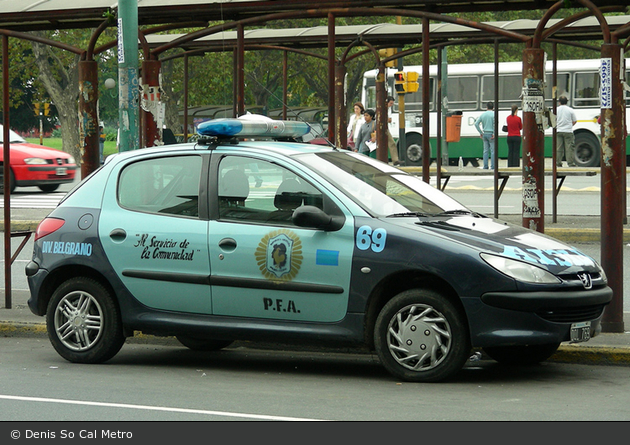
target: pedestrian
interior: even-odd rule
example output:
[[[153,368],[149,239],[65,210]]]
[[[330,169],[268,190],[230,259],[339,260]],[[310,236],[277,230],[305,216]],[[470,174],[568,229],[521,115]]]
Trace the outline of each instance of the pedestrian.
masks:
[[[361,126],[365,122],[364,118],[364,114],[365,110],[363,105],[359,102],[355,102],[353,106],[354,113],[350,117],[347,129],[347,144],[348,148],[354,150],[352,151],[357,151],[355,144],[356,139]]]
[[[99,126],[99,163],[102,164],[104,163],[104,143],[106,138],[106,134],[104,132],[104,127],[102,123]]]
[[[389,125],[392,121],[392,113],[393,107],[395,100],[393,96],[388,96],[387,99],[388,121],[388,125],[386,127],[386,131],[388,142],[388,147],[389,153],[391,160],[394,165],[400,165],[397,146],[389,129]]]
[[[360,126],[359,132],[355,141],[355,147],[358,152],[365,155],[369,156],[371,151],[367,144],[371,140],[371,136],[375,129],[374,120],[375,114],[374,110],[370,109],[366,109],[364,115],[364,123]]]
[[[518,115],[518,105],[514,104],[511,108],[511,114],[506,118],[507,130],[508,160],[508,167],[519,167],[521,155],[520,153],[521,141],[522,120]]]
[[[556,130],[556,140],[557,144],[556,167],[562,167],[562,161],[566,160],[569,167],[576,167],[575,158],[575,139],[573,131],[573,127],[577,121],[576,115],[573,109],[567,105],[568,101],[566,96],[560,96],[559,101],[560,105],[557,109]]]
[[[487,110],[478,117],[475,122],[475,126],[481,137],[483,142],[483,169],[488,169],[488,160],[490,157],[490,169],[494,169],[494,127],[495,121],[493,107],[494,109],[494,102],[487,102]]]

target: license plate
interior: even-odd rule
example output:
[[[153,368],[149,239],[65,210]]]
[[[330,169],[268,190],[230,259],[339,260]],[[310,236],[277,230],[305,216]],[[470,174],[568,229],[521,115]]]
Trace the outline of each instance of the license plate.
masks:
[[[63,167],[58,167],[60,168],[56,168],[56,175],[67,175],[67,168]]]
[[[591,322],[581,322],[579,323],[573,323],[571,326],[570,335],[572,343],[583,342],[590,340],[590,332]]]

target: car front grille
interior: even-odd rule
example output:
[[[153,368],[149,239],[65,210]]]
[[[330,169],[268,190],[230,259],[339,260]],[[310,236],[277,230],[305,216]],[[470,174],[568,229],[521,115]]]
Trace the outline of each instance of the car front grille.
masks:
[[[572,308],[557,308],[547,309],[536,312],[537,315],[548,321],[562,323],[570,323],[593,320],[601,316],[602,315],[605,305],[595,305]]]

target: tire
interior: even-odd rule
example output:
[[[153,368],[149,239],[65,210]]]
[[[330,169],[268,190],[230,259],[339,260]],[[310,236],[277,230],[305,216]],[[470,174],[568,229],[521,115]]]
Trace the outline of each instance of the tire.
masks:
[[[422,136],[418,134],[414,133],[410,133],[406,135],[406,143],[407,145],[405,153],[405,161],[406,165],[422,166]]]
[[[574,154],[575,162],[578,167],[596,167],[600,165],[600,156],[601,146],[598,138],[594,134],[587,132],[580,132],[575,134],[575,152]]]
[[[59,188],[59,184],[46,184],[42,185],[39,185],[38,187],[41,191],[46,192],[53,192]]]
[[[176,336],[177,340],[183,345],[188,348],[195,351],[217,351],[227,347],[234,342],[230,340],[221,340],[198,338],[186,336]]]
[[[500,363],[506,365],[518,365],[523,366],[530,365],[534,365],[546,360],[554,354],[560,345],[560,343],[554,343],[550,344],[517,346],[507,346],[483,348],[484,352],[491,358]]]
[[[462,312],[451,302],[438,293],[431,290],[413,289],[400,293],[387,303],[377,317],[374,333],[375,348],[382,364],[392,375],[405,381],[416,382],[436,382],[446,380],[459,372],[466,362],[471,348],[466,319]]]
[[[15,180],[13,172],[9,168],[9,172],[10,176],[9,175],[10,194],[14,193],[16,186]],[[4,165],[0,164],[0,192],[4,193],[4,179],[3,166]]]
[[[47,312],[47,328],[50,341],[57,352],[68,361],[76,363],[102,363],[114,357],[121,348],[125,341],[119,309],[110,292],[102,285],[93,279],[82,277],[76,277],[68,280],[61,284],[54,292],[48,305]]]

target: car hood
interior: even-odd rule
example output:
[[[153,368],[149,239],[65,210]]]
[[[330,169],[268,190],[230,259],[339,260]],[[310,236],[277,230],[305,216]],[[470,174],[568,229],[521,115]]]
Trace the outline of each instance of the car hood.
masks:
[[[428,231],[444,240],[450,240],[460,245],[477,251],[490,253],[534,264],[557,275],[582,271],[597,272],[602,271],[594,259],[574,248],[556,239],[532,230],[496,219],[476,216],[459,215],[451,217],[420,217],[412,222],[407,218],[387,218],[395,225],[404,225],[412,230],[421,232]]]
[[[13,154],[14,153],[19,153],[25,157],[40,157],[48,159],[49,158],[55,158],[59,157],[68,159],[69,155],[63,151],[57,150],[39,145],[30,143],[11,143],[10,147]]]

